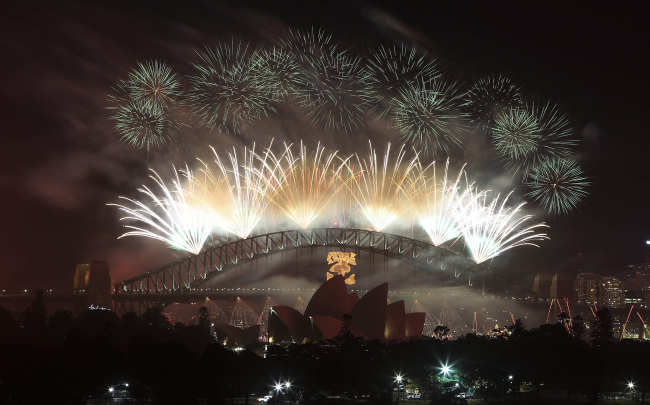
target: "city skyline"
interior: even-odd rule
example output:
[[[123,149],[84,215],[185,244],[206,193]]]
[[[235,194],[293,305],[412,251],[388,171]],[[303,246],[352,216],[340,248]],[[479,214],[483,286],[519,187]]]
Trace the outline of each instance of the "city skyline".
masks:
[[[579,270],[607,275],[645,261],[648,219],[643,193],[648,181],[643,171],[647,143],[643,118],[649,110],[635,56],[642,54],[647,31],[634,7],[611,10],[607,6],[579,3],[557,12],[558,3],[539,11],[542,17],[521,16],[507,4],[491,5],[468,3],[469,11],[453,5],[431,5],[427,12],[419,12],[416,3],[399,8],[390,4],[362,3],[350,6],[334,3],[318,6],[282,7],[276,10],[252,1],[239,8],[226,4],[207,5],[192,3],[180,10],[174,3],[161,3],[157,8],[99,3],[85,5],[73,3],[63,7],[37,5],[32,8],[15,5],[5,18],[4,50],[12,57],[1,69],[11,80],[2,92],[6,145],[1,154],[4,174],[0,180],[11,197],[2,200],[2,210],[9,214],[1,237],[4,260],[0,266],[0,289],[51,288],[70,289],[76,265],[89,260],[108,260],[114,281],[132,277],[178,258],[177,254],[156,241],[116,238],[122,234],[115,209],[105,206],[121,195],[133,195],[135,188],[146,181],[147,167],[167,168],[191,159],[194,142],[157,154],[138,153],[117,142],[106,113],[106,96],[115,82],[140,60],[163,59],[185,54],[202,42],[237,36],[265,37],[265,30],[314,27],[339,31],[346,40],[364,30],[364,35],[388,38],[400,36],[440,52],[454,70],[463,71],[480,65],[482,72],[496,67],[524,80],[539,97],[559,103],[576,124],[581,141],[579,155],[591,182],[589,201],[568,217],[542,219],[550,225],[549,237],[538,249],[526,248],[506,253],[494,261],[494,271],[529,285],[537,273],[573,274]],[[233,144],[233,137],[221,136],[218,144]],[[330,6],[336,19],[321,12]],[[191,140],[202,134],[190,133]],[[363,145],[365,138],[352,142]]]

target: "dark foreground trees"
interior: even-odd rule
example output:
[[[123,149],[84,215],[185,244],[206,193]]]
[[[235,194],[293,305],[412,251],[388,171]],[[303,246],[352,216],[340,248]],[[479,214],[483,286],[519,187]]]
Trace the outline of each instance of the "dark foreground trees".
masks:
[[[260,344],[248,350],[231,350],[215,343],[207,326],[171,325],[159,311],[151,311],[141,318],[132,313],[120,317],[109,311],[88,311],[75,318],[61,310],[42,322],[31,320],[21,325],[0,307],[0,403],[84,404],[90,399],[109,400],[119,392],[127,394],[131,401],[161,404],[232,403],[234,397],[254,404],[260,395],[272,395],[272,400],[296,400],[302,396],[302,403],[322,403],[336,398],[355,399],[375,404],[392,402],[398,376],[402,377],[400,384],[408,390],[417,390],[435,404],[462,402],[461,394],[469,393],[482,398],[520,402],[548,391],[559,392],[564,398],[597,401],[602,393],[608,391],[623,392],[631,381],[639,395],[650,388],[650,343],[613,340],[608,329],[606,314],[600,316],[603,324],[590,327],[593,340],[590,344],[583,340],[564,321],[529,329],[519,320],[505,333],[492,337],[469,334],[456,340],[434,339],[397,343],[389,345],[361,340],[347,333],[330,341],[282,346]]]

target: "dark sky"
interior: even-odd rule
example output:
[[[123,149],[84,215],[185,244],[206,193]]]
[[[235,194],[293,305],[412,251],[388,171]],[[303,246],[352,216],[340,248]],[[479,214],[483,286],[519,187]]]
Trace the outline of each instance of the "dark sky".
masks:
[[[189,58],[196,47],[235,36],[259,41],[285,31],[289,27],[322,27],[353,43],[404,38],[438,51],[459,73],[505,71],[524,80],[528,90],[538,98],[557,102],[574,119],[581,140],[579,156],[592,181],[591,198],[578,212],[564,219],[545,219],[551,226],[550,241],[542,243],[541,249],[525,248],[505,254],[494,263],[498,270],[527,284],[538,271],[574,274],[578,269],[612,275],[644,259],[645,240],[650,237],[647,164],[650,81],[648,75],[649,8],[645,2],[542,2],[534,6],[525,2],[445,1],[372,3],[368,2],[221,2],[142,1],[136,2],[71,2],[15,4],[0,15],[1,72],[3,79],[0,88],[2,134],[0,183],[2,222],[0,234],[0,290],[14,291],[38,288],[70,290],[75,264],[88,260],[108,260],[115,282],[172,260],[176,255],[157,242],[132,238],[116,240],[122,232],[115,209],[105,206],[119,195],[132,194],[137,186],[146,181],[147,167],[166,167],[189,160],[190,146],[154,155],[140,154],[118,143],[107,120],[106,97],[111,85],[139,61],[155,58],[172,62]]]

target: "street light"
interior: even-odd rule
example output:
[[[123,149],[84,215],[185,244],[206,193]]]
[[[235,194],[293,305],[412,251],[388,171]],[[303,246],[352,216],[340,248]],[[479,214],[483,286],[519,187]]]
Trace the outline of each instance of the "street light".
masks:
[[[443,374],[445,377],[449,377],[448,376],[451,371],[450,367],[446,364],[444,364],[441,368],[442,375]]]
[[[403,377],[399,374],[397,374],[395,378],[396,387],[397,391],[397,395],[396,402],[399,403],[400,395],[400,386],[403,380]]]

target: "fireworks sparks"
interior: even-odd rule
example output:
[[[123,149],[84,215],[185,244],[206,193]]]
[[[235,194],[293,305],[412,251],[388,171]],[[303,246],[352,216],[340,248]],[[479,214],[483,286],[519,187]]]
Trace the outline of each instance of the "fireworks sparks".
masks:
[[[371,54],[369,62],[375,81],[385,88],[390,91],[394,91],[407,85],[410,83],[427,82],[440,77],[440,68],[437,62],[434,58],[429,58],[428,55],[418,52],[416,48],[401,43],[401,46],[387,47],[381,45],[377,51]]]
[[[125,197],[119,197],[130,203],[131,206],[116,204],[108,204],[116,206],[127,215],[121,219],[127,221],[133,220],[145,225],[149,228],[130,225],[125,225],[125,227],[133,230],[123,234],[120,238],[128,236],[143,236],[166,242],[171,248],[188,251],[195,254],[199,253],[204,243],[211,233],[211,223],[200,207],[193,206],[188,199],[188,189],[184,188],[176,171],[176,177],[172,182],[170,188],[166,185],[157,173],[152,171],[150,178],[154,180],[163,194],[158,195],[146,186],[138,190],[151,200],[150,205]],[[188,169],[184,174],[190,185],[193,175]]]
[[[460,206],[462,210],[460,217],[462,221],[460,222],[463,238],[473,260],[478,264],[494,257],[505,251],[518,246],[527,245],[538,246],[532,242],[549,238],[545,234],[536,233],[538,228],[547,226],[542,223],[531,225],[525,225],[533,216],[522,214],[521,209],[525,203],[512,207],[507,207],[506,203],[510,196],[510,193],[499,203],[500,195],[498,194],[489,202],[487,192],[473,192],[465,195],[464,202]]]
[[[566,159],[552,159],[532,168],[525,184],[526,187],[530,190],[526,195],[546,208],[549,213],[562,215],[566,215],[575,209],[585,200],[588,195],[587,189],[590,184],[577,162]]]
[[[394,107],[389,114],[403,141],[413,145],[416,149],[434,153],[438,151],[448,152],[451,146],[459,146],[463,145],[457,135],[468,129],[462,121],[466,114],[459,111],[462,105],[462,95],[456,85],[446,83],[441,80],[435,80],[429,83],[422,82],[409,84],[399,91],[399,95],[393,101]]]
[[[457,214],[458,204],[463,200],[459,184],[464,171],[460,170],[455,180],[448,177],[449,160],[447,160],[444,171],[444,175],[441,180],[437,178],[435,162],[425,169],[422,175],[416,177],[415,190],[419,190],[414,207],[415,212],[419,219],[421,225],[427,233],[434,245],[438,246],[446,241],[458,238],[462,234],[458,221]],[[433,172],[428,175],[428,171]]]
[[[259,70],[255,68],[255,64],[259,57],[256,50],[249,50],[248,45],[233,41],[229,44],[221,44],[198,53],[199,61],[193,64],[196,73],[189,77],[191,84],[191,92],[189,96],[194,113],[201,118],[203,124],[213,128],[217,128],[226,133],[240,133],[253,123],[270,114],[275,112],[274,104],[276,100],[271,79],[268,75],[260,75]]]
[[[149,103],[154,107],[164,109],[170,108],[174,103],[179,102],[182,96],[182,88],[177,75],[164,63],[157,61],[148,61],[150,62],[138,63],[138,67],[129,73],[129,78],[124,84],[129,94],[133,100],[145,103]]]
[[[362,216],[370,228],[380,232],[413,206],[415,214],[435,245],[462,236],[474,261],[481,263],[509,249],[548,238],[535,230],[545,224],[526,225],[532,216],[521,214],[523,203],[514,207],[505,206],[509,196],[501,201],[498,195],[488,202],[487,192],[474,190],[472,182],[461,190],[460,181],[465,175],[462,167],[455,178],[450,178],[447,161],[442,179],[438,179],[434,163],[422,169],[417,152],[409,159],[403,146],[393,153],[389,143],[382,159],[370,143],[368,159],[356,155],[339,159],[337,151],[327,152],[319,145],[311,155],[302,143],[296,156],[291,145],[284,145],[284,149],[277,157],[270,146],[260,155],[252,148],[232,149],[224,160],[213,148],[214,161],[205,163],[194,174],[189,168],[181,172],[186,180],[181,183],[178,172],[168,187],[157,174],[151,176],[163,193],[159,196],[145,186],[140,190],[150,202],[142,202],[122,197],[131,205],[115,205],[128,215],[122,220],[134,220],[145,226],[125,225],[132,230],[121,236],[144,236],[164,241],[174,248],[198,253],[211,232],[232,233],[241,238],[247,238],[263,218],[268,204],[272,203],[303,228],[308,228],[324,208],[329,207],[339,187],[344,184]]]
[[[465,95],[467,108],[470,112],[472,120],[481,124],[485,131],[489,131],[494,126],[496,118],[502,113],[511,108],[522,107],[524,104],[524,97],[522,89],[517,85],[513,81],[510,77],[502,75],[490,75],[479,78],[472,84]]]
[[[362,213],[372,229],[376,231],[381,231],[395,220],[398,216],[410,207],[410,197],[403,189],[414,182],[410,177],[414,173],[413,169],[417,166],[417,156],[401,166],[406,154],[403,145],[396,154],[391,156],[389,143],[382,160],[377,160],[377,153],[370,143],[370,150],[368,160],[355,155],[359,170],[347,184]]]
[[[294,155],[291,145],[285,145],[285,152],[278,158],[271,154],[271,159],[275,161],[274,168],[277,174],[271,178],[277,177],[277,184],[269,194],[272,202],[292,220],[304,229],[308,228],[318,215],[328,204],[334,196],[337,188],[336,180],[343,164],[337,159],[337,151],[327,154],[324,148],[319,145],[313,154],[309,154],[306,147],[301,142],[298,157]]]
[[[376,102],[377,90],[372,84],[370,72],[361,62],[361,58],[349,55],[343,52],[324,53],[320,58],[311,62],[309,74],[305,75],[299,94],[299,104],[308,111],[307,116],[315,124],[320,124],[333,131],[346,131],[354,133],[363,127],[364,120]]]
[[[514,165],[524,165],[531,160],[539,145],[538,121],[534,115],[526,109],[520,108],[515,108],[503,113],[496,117],[493,129],[493,142],[496,150],[502,157],[506,158]]]
[[[115,123],[115,128],[121,135],[121,141],[129,144],[138,149],[144,149],[148,151],[158,149],[172,141],[177,134],[178,128],[174,120],[170,119],[163,109],[155,106],[148,102],[140,101],[129,101],[116,108],[114,115],[110,116]]]
[[[268,199],[266,194],[271,183],[265,176],[274,174],[267,162],[268,154],[258,156],[253,149],[244,148],[238,155],[237,150],[233,148],[232,152],[227,153],[227,160],[222,159],[213,148],[215,170],[210,163],[203,163],[201,170],[202,175],[193,177],[195,193],[193,197],[203,202],[207,211],[219,230],[235,234],[241,238],[246,238],[251,234],[254,228],[260,221],[268,204]]]

